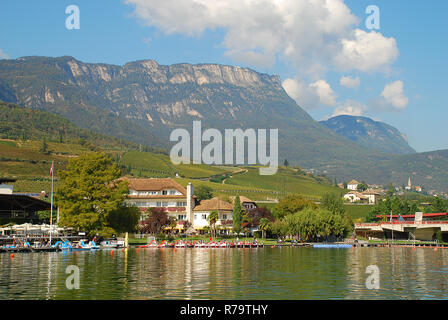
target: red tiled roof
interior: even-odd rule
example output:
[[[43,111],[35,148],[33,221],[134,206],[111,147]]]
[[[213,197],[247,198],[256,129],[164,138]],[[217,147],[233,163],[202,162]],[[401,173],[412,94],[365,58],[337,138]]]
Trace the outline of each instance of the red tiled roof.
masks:
[[[194,211],[218,211],[224,210],[229,211],[233,211],[233,205],[230,203],[219,199],[219,198],[216,197],[208,200],[202,200],[199,205],[194,208]]]
[[[184,195],[187,193],[185,187],[184,187],[174,180],[170,178],[156,178],[140,179],[136,179],[124,177],[123,180],[127,180],[129,183],[129,189],[137,191],[159,191],[167,189],[176,189]]]

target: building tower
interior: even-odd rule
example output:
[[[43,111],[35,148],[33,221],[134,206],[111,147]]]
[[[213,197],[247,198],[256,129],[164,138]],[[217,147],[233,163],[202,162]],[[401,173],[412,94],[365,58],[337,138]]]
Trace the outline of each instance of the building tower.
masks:
[[[411,179],[409,176],[407,187],[404,189],[408,190],[411,190],[412,188]]]

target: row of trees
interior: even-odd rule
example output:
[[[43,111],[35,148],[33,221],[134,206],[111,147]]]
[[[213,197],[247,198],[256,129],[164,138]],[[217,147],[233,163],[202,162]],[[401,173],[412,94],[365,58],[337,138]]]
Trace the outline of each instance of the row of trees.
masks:
[[[352,230],[351,227],[350,221],[345,215],[335,214],[325,209],[315,209],[307,208],[294,214],[288,215],[281,219],[277,220],[271,225],[272,231],[275,234],[282,237],[289,236],[308,241],[314,240],[319,236],[325,238],[332,236],[342,237],[347,235]]]
[[[391,213],[395,215],[399,214],[403,215],[410,214],[415,214],[415,212],[423,211],[425,213],[440,213],[448,211],[448,200],[444,200],[438,197],[435,197],[429,206],[425,206],[423,209],[418,206],[416,201],[411,201],[407,199],[403,199],[397,196],[392,196],[388,195],[384,200],[380,202],[372,208],[366,219],[367,222],[373,222],[378,221],[377,215],[384,215],[383,220],[387,220]]]
[[[304,199],[299,196],[290,196],[281,200],[274,210],[278,218],[270,224],[270,229],[273,234],[282,237],[289,236],[304,240],[311,240],[315,239],[319,236],[325,238],[332,236],[342,237],[347,235],[352,229],[353,224],[351,219],[345,211],[341,197],[335,194],[326,194],[323,197],[320,207],[310,200]],[[279,218],[280,213],[282,214]]]

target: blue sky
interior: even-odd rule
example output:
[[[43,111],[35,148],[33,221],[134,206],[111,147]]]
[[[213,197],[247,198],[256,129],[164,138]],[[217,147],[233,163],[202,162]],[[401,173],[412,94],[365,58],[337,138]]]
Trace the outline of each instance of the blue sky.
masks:
[[[280,75],[286,90],[315,120],[322,120],[336,114],[364,115],[393,125],[408,136],[410,145],[418,151],[448,149],[447,135],[444,130],[448,115],[446,103],[448,92],[447,73],[448,33],[444,18],[448,9],[448,1],[434,0],[429,6],[426,1],[331,0],[327,11],[322,11],[322,6],[311,0],[261,0],[257,1],[243,0],[179,0],[175,1],[137,0],[120,1],[110,0],[62,0],[32,1],[16,0],[0,3],[0,58],[15,58],[34,55],[55,56],[69,55],[85,62],[101,62],[121,65],[127,62],[143,59],[153,59],[161,64],[186,63],[220,63],[252,68],[260,72]],[[66,7],[73,4],[79,5],[81,29],[77,30],[66,30]],[[369,16],[365,12],[368,5],[376,5],[380,10],[380,30],[368,30],[363,21]],[[344,49],[354,47],[358,55]],[[348,81],[342,85],[342,76]]]

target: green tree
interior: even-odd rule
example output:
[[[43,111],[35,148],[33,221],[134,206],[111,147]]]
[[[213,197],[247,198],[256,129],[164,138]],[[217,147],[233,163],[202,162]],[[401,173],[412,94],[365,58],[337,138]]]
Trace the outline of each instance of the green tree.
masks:
[[[271,227],[271,221],[269,219],[265,218],[261,218],[259,222],[258,228],[262,231],[262,238],[265,238],[266,234],[266,231],[269,231]]]
[[[317,205],[313,202],[309,200],[305,199],[299,195],[290,195],[281,199],[278,204],[274,207],[273,212],[275,218],[282,218],[287,215],[296,213],[308,207],[313,208],[317,208]]]
[[[135,206],[127,206],[121,205],[118,209],[114,210],[109,214],[108,219],[108,225],[119,233],[130,232],[135,232],[137,228],[138,222],[141,216],[141,212],[139,208]]]
[[[237,195],[235,198],[234,204],[233,215],[232,214],[233,222],[233,231],[237,233],[238,235],[241,231],[242,215],[242,210],[240,201],[240,197]]]
[[[217,211],[211,211],[209,215],[207,216],[207,220],[209,223],[211,232],[213,237],[216,237],[216,222],[218,221],[219,217],[219,215]]]
[[[352,230],[353,224],[350,218],[345,214],[336,214],[324,209],[305,208],[305,209],[297,213],[288,215],[283,218],[272,223],[271,229],[274,234],[280,235],[280,234],[297,237],[307,241],[314,239],[319,235],[324,237],[331,236],[345,236]]]
[[[360,183],[359,185],[358,183],[357,190],[357,191],[362,192],[367,190],[368,188],[368,186],[364,183]]]
[[[110,231],[109,216],[112,212],[119,209],[123,202],[128,192],[128,182],[117,180],[121,175],[120,170],[114,161],[103,153],[90,153],[71,160],[67,166],[66,170],[59,172],[60,183],[57,192],[56,203],[61,211],[61,225],[89,232],[91,234],[100,233],[103,231]]]
[[[284,238],[288,233],[288,226],[287,222],[283,219],[278,219],[271,223],[271,232],[281,238]]]
[[[392,183],[392,181],[389,185],[386,193],[387,197],[392,197],[394,195],[395,191],[395,189]]]
[[[44,137],[42,141],[41,147],[40,150],[41,153],[46,153],[48,152],[47,148],[48,150],[48,146],[46,141],[46,137]]]
[[[343,215],[345,212],[344,203],[341,196],[336,195],[338,194],[332,193],[330,194],[326,193],[328,194],[324,194],[322,200],[321,207],[328,210],[329,211],[334,214],[338,214]]]
[[[195,195],[196,195],[198,200],[201,201],[201,200],[205,200],[213,198],[213,190],[211,187],[204,185],[199,185],[195,190]]]

